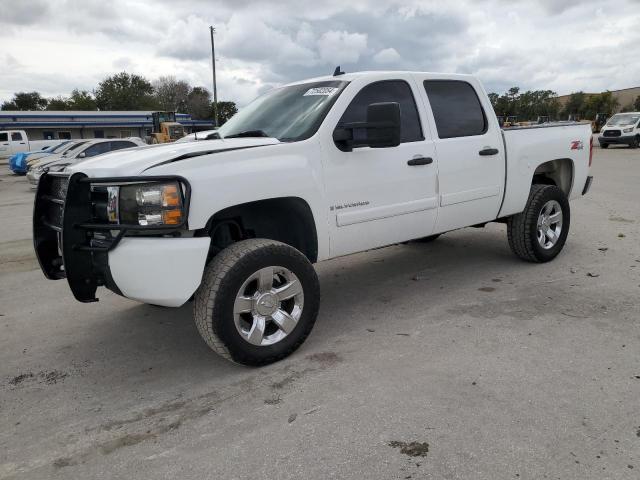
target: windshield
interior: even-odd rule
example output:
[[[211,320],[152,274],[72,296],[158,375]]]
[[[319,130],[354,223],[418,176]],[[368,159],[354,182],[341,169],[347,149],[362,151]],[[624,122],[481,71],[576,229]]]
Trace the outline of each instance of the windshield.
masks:
[[[64,142],[54,147],[51,147],[51,150],[48,150],[52,153],[59,153],[67,149],[69,145],[68,146],[69,142]]]
[[[616,114],[609,120],[608,125],[620,126],[629,125],[634,125],[640,118],[640,114]]]
[[[63,156],[66,156],[74,150],[76,149],[87,142],[79,142],[77,143],[64,152]]]
[[[184,131],[182,126],[170,126],[169,129],[169,134],[170,138],[175,139],[180,138],[184,136]]]
[[[276,138],[281,141],[299,141],[310,137],[316,132],[329,110],[348,82],[342,81],[322,81],[295,85],[275,89],[258,98],[245,107],[217,130],[222,138],[237,136],[266,136]]]

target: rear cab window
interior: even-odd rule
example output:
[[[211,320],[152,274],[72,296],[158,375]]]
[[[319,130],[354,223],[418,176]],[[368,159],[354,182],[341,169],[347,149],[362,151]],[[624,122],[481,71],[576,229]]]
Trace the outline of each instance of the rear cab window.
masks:
[[[439,139],[484,135],[488,128],[487,118],[478,96],[473,86],[469,82],[458,80],[425,80],[423,84],[432,110]]]
[[[411,88],[405,80],[382,80],[367,85],[358,92],[345,111],[338,123],[366,122],[367,108],[370,103],[395,102],[399,103],[401,112],[401,143],[422,141],[424,138],[415,99]],[[365,135],[365,129],[354,129],[354,139]]]

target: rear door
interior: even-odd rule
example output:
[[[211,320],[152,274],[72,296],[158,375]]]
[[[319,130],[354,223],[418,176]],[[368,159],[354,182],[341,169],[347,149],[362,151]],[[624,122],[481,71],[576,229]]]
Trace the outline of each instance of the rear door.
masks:
[[[457,79],[444,79],[426,75],[417,75],[425,105],[431,116],[434,126],[434,141],[438,159],[439,189],[439,202],[440,210],[434,233],[441,232],[493,220],[497,217],[504,191],[505,171],[505,155],[501,132],[486,94],[478,82],[470,76]]]
[[[437,211],[437,172],[433,145],[426,122],[418,108],[416,101],[417,87],[410,77],[400,77],[376,81],[362,86],[352,93],[353,97],[342,111],[336,111],[340,118],[332,123],[325,142],[327,151],[324,160],[324,168],[326,193],[329,204],[329,222],[332,257],[429,235],[434,228]],[[401,144],[395,147],[381,148],[359,147],[349,151],[340,150],[330,135],[335,127],[342,123],[365,122],[368,104],[380,102],[396,102],[400,104],[401,114]]]

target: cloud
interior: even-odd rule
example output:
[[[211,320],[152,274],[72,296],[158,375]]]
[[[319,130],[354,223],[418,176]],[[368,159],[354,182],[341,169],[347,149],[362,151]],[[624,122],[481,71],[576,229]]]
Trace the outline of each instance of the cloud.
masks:
[[[319,54],[322,61],[329,64],[354,63],[358,61],[360,57],[367,49],[367,34],[355,33],[349,33],[345,31],[335,31],[331,30],[323,33],[318,42]]]
[[[640,9],[638,0],[618,0],[615,9],[607,9],[603,0],[460,0],[456,2],[417,0],[349,0],[193,0],[187,2],[156,0],[152,7],[139,0],[86,1],[82,0],[15,1],[0,11],[0,42],[10,57],[0,55],[4,68],[0,68],[0,102],[20,90],[37,90],[48,96],[66,95],[75,87],[92,90],[102,78],[123,70],[153,79],[166,74],[211,89],[211,71],[209,25],[215,25],[219,97],[245,104],[258,94],[283,83],[330,73],[338,63],[346,70],[394,69],[470,73],[478,75],[489,91],[501,91],[516,84],[524,89],[552,89],[562,94],[577,90],[594,91],[634,86],[640,77],[640,63],[628,59],[640,42]]]
[[[385,65],[393,65],[398,63],[401,59],[401,57],[395,48],[385,48],[376,53],[373,57],[373,61],[378,64]]]
[[[46,0],[35,0],[30,2],[21,1],[6,3],[0,9],[0,24],[12,26],[24,26],[34,24],[49,14],[49,2]]]

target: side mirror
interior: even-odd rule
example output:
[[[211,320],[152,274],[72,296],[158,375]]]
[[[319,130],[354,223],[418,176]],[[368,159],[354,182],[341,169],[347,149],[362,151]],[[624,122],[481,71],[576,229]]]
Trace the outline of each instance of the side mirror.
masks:
[[[398,146],[401,142],[401,122],[400,107],[397,102],[384,102],[367,105],[367,118],[365,122],[356,122],[339,124],[334,131],[333,138],[338,148],[344,151],[350,151],[356,147],[368,146],[372,148],[385,148]]]
[[[379,148],[394,147],[400,145],[401,141],[401,118],[400,107],[397,102],[386,102],[370,104],[367,109],[367,125],[366,132],[367,144],[372,148]]]
[[[79,153],[77,158],[84,158],[86,157],[86,153],[85,152],[81,152],[80,155]]]

